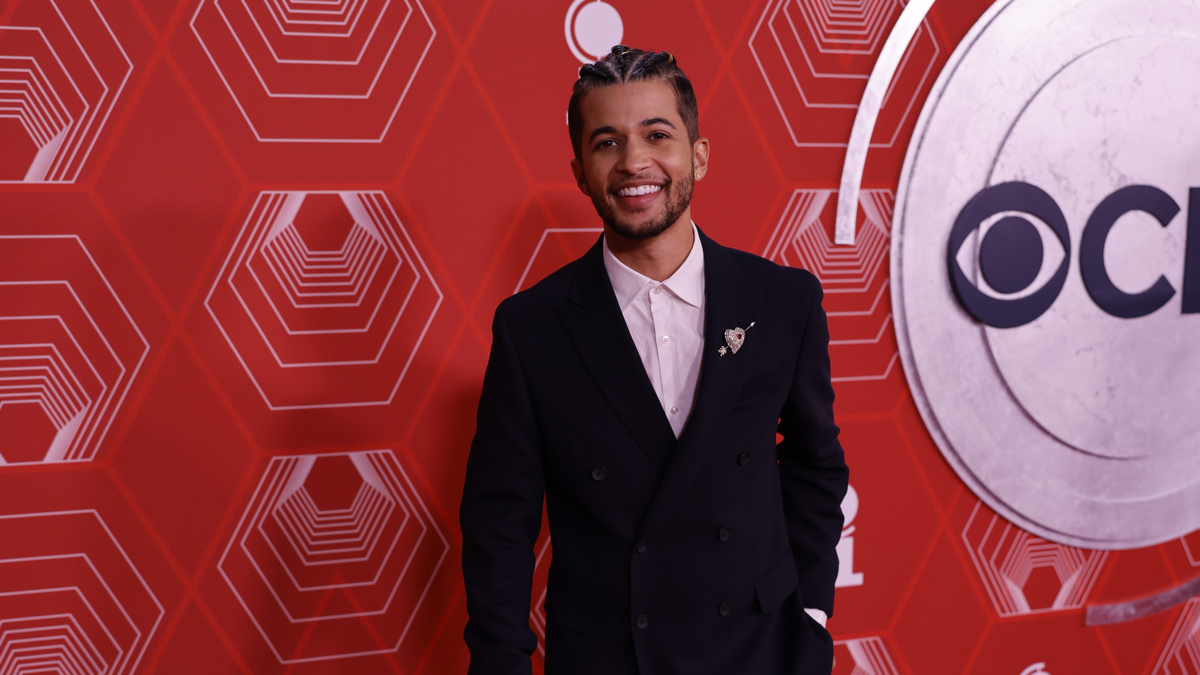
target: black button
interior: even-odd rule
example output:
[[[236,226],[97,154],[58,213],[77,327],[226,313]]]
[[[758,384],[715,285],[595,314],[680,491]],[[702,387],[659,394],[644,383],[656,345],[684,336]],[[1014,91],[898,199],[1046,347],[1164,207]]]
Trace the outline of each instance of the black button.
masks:
[[[646,628],[648,625],[648,616],[645,614],[637,616],[636,623],[637,628],[642,629]]]
[[[732,609],[732,604],[728,602],[724,602],[719,605],[718,611],[721,616],[727,616],[731,613]]]
[[[739,455],[738,460],[739,465],[743,466],[747,464],[750,458],[750,454],[748,451],[744,451]]]
[[[635,551],[640,554],[640,553],[644,553],[646,549],[646,545],[644,541],[639,541],[635,547]]]
[[[592,478],[596,481],[603,481],[607,476],[607,470],[602,466],[596,466],[592,471]]]
[[[729,540],[732,531],[728,527],[724,527],[719,530],[718,537],[720,541],[724,542]]]

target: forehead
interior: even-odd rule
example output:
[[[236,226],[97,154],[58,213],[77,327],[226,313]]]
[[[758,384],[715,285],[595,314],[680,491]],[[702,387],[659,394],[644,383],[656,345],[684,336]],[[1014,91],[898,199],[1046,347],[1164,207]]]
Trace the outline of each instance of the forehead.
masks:
[[[604,126],[619,128],[640,126],[642,120],[650,118],[662,118],[668,120],[678,128],[683,128],[683,122],[679,114],[675,92],[664,80],[653,79],[606,86],[595,89],[586,94],[580,104],[580,111],[585,135],[593,129]]]

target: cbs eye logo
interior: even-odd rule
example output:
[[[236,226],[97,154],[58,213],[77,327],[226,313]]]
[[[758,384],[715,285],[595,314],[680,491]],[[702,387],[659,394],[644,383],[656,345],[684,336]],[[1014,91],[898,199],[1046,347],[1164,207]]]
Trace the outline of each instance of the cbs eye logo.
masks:
[[[1043,190],[1028,183],[1013,181],[989,187],[976,194],[959,213],[951,231],[947,255],[951,287],[961,306],[978,321],[996,328],[1013,328],[1033,322],[1051,307],[1062,290],[1069,272],[1072,244],[1066,219],[1055,200]],[[1149,288],[1132,294],[1114,285],[1106,266],[1104,252],[1109,233],[1120,218],[1134,211],[1146,212],[1165,228],[1182,209],[1164,190],[1148,185],[1131,185],[1113,192],[1098,204],[1087,220],[1079,242],[1080,273],[1087,293],[1099,308],[1112,316],[1129,319],[1149,315],[1164,306],[1178,291],[1161,274]],[[1182,314],[1200,313],[1200,188],[1190,188],[1182,298]],[[1029,290],[1043,273],[1046,255],[1041,230],[1028,218],[1017,213],[1031,215],[1047,227],[1062,247],[1063,259],[1039,289]],[[967,239],[986,224],[991,223],[978,246],[979,275],[993,293],[986,293],[970,280],[960,261]]]

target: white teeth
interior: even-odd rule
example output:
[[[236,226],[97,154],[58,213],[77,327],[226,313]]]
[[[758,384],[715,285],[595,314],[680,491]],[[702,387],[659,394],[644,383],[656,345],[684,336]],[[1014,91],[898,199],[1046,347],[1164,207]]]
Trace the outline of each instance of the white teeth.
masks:
[[[654,193],[661,190],[661,186],[657,185],[644,185],[633,187],[620,189],[619,194],[626,197],[637,196]]]

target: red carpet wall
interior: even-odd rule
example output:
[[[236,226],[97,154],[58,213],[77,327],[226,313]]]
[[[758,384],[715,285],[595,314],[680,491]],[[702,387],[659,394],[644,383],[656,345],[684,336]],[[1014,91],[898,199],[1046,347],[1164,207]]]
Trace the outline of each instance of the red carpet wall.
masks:
[[[910,7],[902,0],[537,0],[0,0],[0,673],[465,673],[457,506],[496,303],[582,253],[599,235],[599,219],[571,181],[564,108],[579,66],[617,42],[672,51],[695,84],[713,161],[693,200],[696,223],[720,242],[814,271],[825,284],[838,420],[852,473],[833,632],[839,675],[1200,673],[1200,607],[1186,583],[1200,573],[1195,350],[1185,326],[1200,304],[1200,209],[1197,135],[1197,16],[1191,0],[942,0]],[[1087,608],[1156,595],[1169,610],[1110,612],[1108,625],[1085,626]],[[541,540],[531,626],[545,626],[541,594],[552,550]]]

